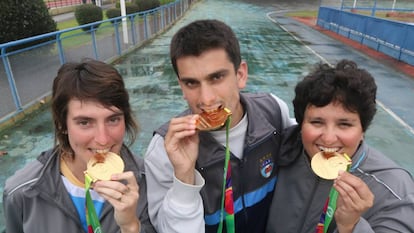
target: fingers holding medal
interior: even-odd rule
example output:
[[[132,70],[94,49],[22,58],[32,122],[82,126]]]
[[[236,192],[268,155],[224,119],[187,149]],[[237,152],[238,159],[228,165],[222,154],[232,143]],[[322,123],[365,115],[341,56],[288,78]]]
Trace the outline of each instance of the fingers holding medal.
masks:
[[[84,172],[85,176],[89,176],[94,184],[94,190],[104,197],[109,200],[112,199],[117,201],[122,202],[125,194],[129,192],[130,189],[129,184],[123,184],[118,182],[114,183],[116,180],[120,181],[124,179],[123,171],[125,166],[123,161],[121,157],[117,154],[112,152],[108,152],[103,154],[97,154],[88,161],[87,166],[87,170]],[[119,180],[117,179],[114,180],[114,174],[119,174]],[[104,182],[94,183],[98,181],[104,181]],[[105,182],[110,180],[112,182]]]

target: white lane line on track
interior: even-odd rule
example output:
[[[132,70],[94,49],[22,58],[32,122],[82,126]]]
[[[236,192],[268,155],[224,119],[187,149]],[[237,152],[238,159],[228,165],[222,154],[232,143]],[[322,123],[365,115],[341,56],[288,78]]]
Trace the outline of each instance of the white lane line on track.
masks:
[[[277,20],[273,19],[270,15],[278,13],[288,12],[286,11],[271,11],[273,12],[268,12],[266,15],[269,20],[277,24],[286,32],[289,34],[296,40],[302,44],[309,50],[325,63],[329,64],[331,66],[333,65],[327,61],[324,57],[319,54],[314,50],[304,43],[292,33],[283,26],[278,23]],[[385,111],[391,115],[395,120],[408,130],[414,135],[414,129],[390,109],[383,104],[382,102],[377,99],[376,101],[379,106]]]

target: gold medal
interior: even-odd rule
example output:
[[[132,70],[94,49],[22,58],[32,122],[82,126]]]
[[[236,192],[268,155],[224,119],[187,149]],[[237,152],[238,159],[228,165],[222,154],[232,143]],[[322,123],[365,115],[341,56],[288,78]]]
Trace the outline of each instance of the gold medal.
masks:
[[[203,112],[199,114],[199,118],[196,124],[197,129],[201,130],[202,131],[209,131],[216,130],[224,126],[225,123],[229,116],[232,114],[230,110],[226,108],[220,108],[222,109],[218,109],[211,112]]]
[[[111,175],[115,173],[119,173],[123,172],[124,168],[124,163],[120,156],[112,152],[109,152],[105,154],[98,154],[93,157],[88,161],[87,165],[87,169],[84,173],[92,178],[93,182],[99,180],[109,180],[111,179]]]
[[[349,164],[351,164],[351,159],[345,154],[336,153],[336,152],[331,155],[326,155],[322,152],[317,152],[313,157],[311,161],[311,167],[315,174],[324,179],[331,180],[337,178],[338,174],[338,171],[343,170],[341,171],[346,171]]]

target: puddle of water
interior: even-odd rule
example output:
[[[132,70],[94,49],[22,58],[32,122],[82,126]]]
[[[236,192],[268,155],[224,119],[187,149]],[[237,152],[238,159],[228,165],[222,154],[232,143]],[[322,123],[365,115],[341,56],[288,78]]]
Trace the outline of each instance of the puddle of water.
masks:
[[[130,147],[138,155],[143,155],[150,140],[154,129],[187,107],[184,101],[169,60],[168,50],[171,37],[181,27],[196,19],[209,18],[219,19],[231,25],[240,39],[243,59],[247,60],[249,67],[249,76],[248,87],[243,91],[256,92],[272,92],[286,101],[292,111],[291,101],[294,93],[293,89],[299,79],[304,76],[315,63],[320,62],[317,57],[275,24],[268,20],[265,14],[272,9],[247,3],[228,1],[202,1],[194,6],[192,10],[167,32],[160,36],[144,47],[127,56],[121,61],[115,65],[125,79],[126,84],[130,92],[131,103],[141,127],[141,131],[137,141]],[[30,121],[23,122],[7,132],[0,132],[0,151],[7,151],[8,155],[0,158],[0,190],[2,194],[5,179],[28,162],[36,158],[40,152],[49,148],[53,145],[53,127],[49,110],[44,110],[30,116]],[[366,135],[367,142],[372,145],[414,173],[414,161],[410,158],[410,154],[414,149],[414,135],[404,128],[383,110],[380,109]],[[4,224],[4,220],[0,217],[0,229]],[[0,216],[4,215],[0,208]]]

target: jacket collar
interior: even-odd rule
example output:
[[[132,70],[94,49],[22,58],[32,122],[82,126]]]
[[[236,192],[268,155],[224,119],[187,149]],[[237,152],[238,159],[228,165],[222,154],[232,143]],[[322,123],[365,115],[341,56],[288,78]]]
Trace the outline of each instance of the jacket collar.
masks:
[[[262,111],[256,106],[254,101],[250,98],[246,97],[246,94],[240,93],[240,100],[244,110],[245,114],[247,113],[248,124],[245,141],[245,148],[253,147],[257,143],[272,135],[276,130],[274,126],[268,121],[268,117],[265,117]],[[212,163],[224,160],[224,152],[225,148],[214,139],[210,132],[199,132],[200,140],[200,146],[199,151],[204,152],[208,151],[208,156],[200,153],[196,163],[200,166],[205,166]],[[279,118],[274,120],[280,120]]]
[[[64,212],[66,212],[69,216],[73,216],[77,219],[79,219],[77,212],[69,195],[66,191],[66,188],[62,182],[60,168],[60,155],[58,148],[53,149],[42,153],[37,159],[37,160],[44,165],[41,171],[37,181],[32,184],[26,194],[34,196],[38,195],[46,201],[52,202]],[[121,156],[124,162],[126,171],[130,170],[135,171],[137,166],[132,154],[124,144],[121,149]],[[104,208],[102,212],[102,216],[112,210],[112,206],[105,202]],[[143,174],[136,174],[138,179]]]

